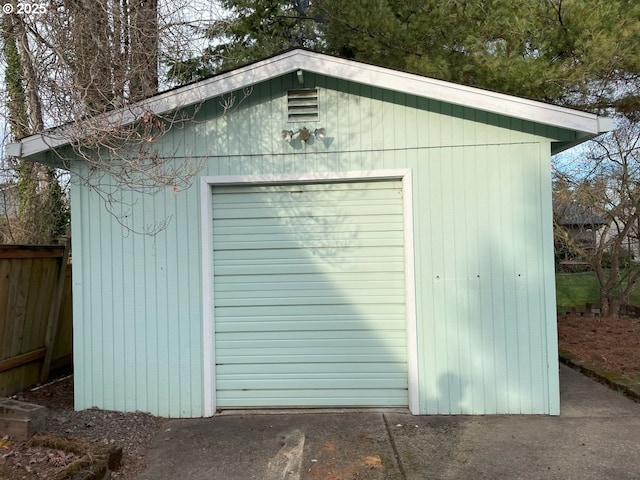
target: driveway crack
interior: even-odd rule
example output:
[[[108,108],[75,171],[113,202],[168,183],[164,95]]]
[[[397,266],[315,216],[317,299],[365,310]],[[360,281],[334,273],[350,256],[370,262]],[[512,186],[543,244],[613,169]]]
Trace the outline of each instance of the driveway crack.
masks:
[[[386,415],[382,412],[382,416],[393,452],[402,478],[403,480],[407,480],[406,473],[399,454],[395,440],[391,432],[390,426]]]

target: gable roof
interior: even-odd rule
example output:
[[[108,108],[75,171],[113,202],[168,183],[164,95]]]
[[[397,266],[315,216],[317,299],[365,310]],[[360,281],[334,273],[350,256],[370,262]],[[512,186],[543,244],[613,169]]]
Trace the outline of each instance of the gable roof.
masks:
[[[592,212],[588,209],[574,202],[553,201],[553,209],[557,224],[563,226],[574,226],[585,227],[602,226],[608,223],[606,219]]]
[[[574,131],[579,139],[571,144],[554,144],[554,154],[613,128],[612,119],[563,107],[434,79],[414,74],[344,59],[301,49],[294,49],[272,57],[181,87],[156,95],[120,110],[104,114],[107,124],[130,124],[147,112],[158,115],[191,105],[297,71],[309,72],[440,101]],[[65,133],[65,127],[60,128],[26,137],[7,146],[7,153],[11,156],[29,157],[51,149],[69,144],[71,139]]]

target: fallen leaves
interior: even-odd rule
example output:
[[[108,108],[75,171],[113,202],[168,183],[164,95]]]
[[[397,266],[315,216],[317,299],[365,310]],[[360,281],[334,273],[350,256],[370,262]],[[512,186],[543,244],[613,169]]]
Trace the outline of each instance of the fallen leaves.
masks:
[[[569,352],[578,358],[604,370],[616,373],[632,380],[640,378],[640,319],[635,318],[605,319],[598,317],[584,317],[558,316],[558,326],[559,348]]]
[[[367,456],[365,457],[361,460],[363,465],[364,466],[370,469],[381,468],[382,466],[382,461],[380,457],[376,455],[372,456]]]

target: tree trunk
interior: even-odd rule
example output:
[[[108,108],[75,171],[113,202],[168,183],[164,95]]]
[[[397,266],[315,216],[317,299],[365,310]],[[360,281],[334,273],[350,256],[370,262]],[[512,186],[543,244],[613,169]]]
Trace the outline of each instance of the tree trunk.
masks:
[[[130,0],[130,101],[135,102],[157,93],[158,87],[157,69],[158,57],[158,5],[157,0]]]
[[[29,118],[27,107],[26,95],[24,85],[24,73],[21,65],[20,56],[17,45],[14,25],[15,17],[12,15],[4,15],[2,19],[2,26],[3,48],[6,62],[5,73],[5,81],[8,98],[8,120],[12,135],[16,138],[21,138],[29,134]]]
[[[622,303],[621,299],[616,295],[609,291],[603,291],[602,288],[600,292],[601,310],[601,317],[609,319],[614,318],[618,318],[620,315],[620,311]]]
[[[28,244],[51,243],[64,233],[67,223],[68,210],[53,169],[19,158],[13,167],[17,174],[16,188],[19,208],[16,217],[10,219],[11,242]],[[44,126],[41,100],[38,93],[39,80],[32,60],[25,25],[19,16],[5,15],[3,19],[3,35],[5,59],[6,59],[5,80],[9,97],[8,119],[13,138],[20,138],[43,130]]]
[[[78,101],[87,109],[82,113],[90,115],[104,111],[113,103],[115,95],[113,91],[111,62],[112,55],[109,37],[110,28],[108,20],[108,0],[67,0],[66,5],[71,18],[71,38],[72,44],[69,49],[69,64],[73,71],[75,89],[79,97]]]

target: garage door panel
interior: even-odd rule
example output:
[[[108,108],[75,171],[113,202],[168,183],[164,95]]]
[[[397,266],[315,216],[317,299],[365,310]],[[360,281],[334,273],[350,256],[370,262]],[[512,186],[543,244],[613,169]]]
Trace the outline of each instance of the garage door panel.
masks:
[[[360,195],[357,200],[350,200],[346,198],[322,199],[322,195],[294,195],[288,194],[286,198],[279,196],[268,196],[268,203],[264,202],[264,196],[253,196],[257,199],[252,202],[244,202],[245,196],[242,203],[221,203],[218,198],[213,212],[216,219],[239,218],[246,218],[245,214],[257,213],[253,218],[260,218],[271,217],[270,213],[277,212],[280,219],[291,217],[317,219],[327,216],[355,213],[359,215],[393,215],[401,212],[397,206],[389,204],[386,198],[382,198],[378,195]],[[366,202],[366,208],[363,208],[362,204]],[[308,214],[313,211],[313,216]]]
[[[345,182],[341,181],[317,183],[295,184],[274,184],[252,185],[249,192],[267,193],[302,190],[306,192],[319,191],[325,192],[348,191],[370,190],[372,184],[379,190],[397,190],[399,181],[379,180],[381,181],[361,181]],[[240,193],[241,194],[247,193],[248,187],[244,185],[230,185],[223,188],[222,194]]]
[[[330,357],[334,352],[343,353],[365,351],[373,352],[378,351],[385,353],[390,352],[405,351],[405,339],[401,337],[395,337],[387,334],[384,339],[376,338],[368,338],[363,335],[350,337],[345,335],[341,338],[306,338],[302,335],[296,335],[290,339],[282,338],[246,339],[247,335],[242,335],[246,338],[241,340],[230,338],[226,335],[221,339],[216,341],[216,349],[221,356],[233,356],[237,351],[240,356],[247,349],[251,349],[258,354],[266,355],[272,352],[280,352],[282,348],[293,354],[299,351],[303,353],[312,352],[316,349],[324,349]],[[354,347],[357,343],[358,347]]]
[[[342,305],[321,305],[315,306],[311,309],[300,305],[288,305],[271,307],[235,305],[230,307],[216,307],[216,327],[226,322],[237,322],[236,317],[252,317],[256,319],[284,319],[300,316],[310,321],[319,320],[327,316],[342,316],[359,319],[362,323],[375,319],[388,318],[396,320],[402,325],[404,309],[399,309],[397,305],[368,305],[358,305],[356,309]]]
[[[337,378],[336,374],[331,378],[324,378],[315,376],[292,378],[279,378],[259,379],[243,378],[236,380],[225,380],[228,387],[227,391],[258,390],[265,390],[272,389],[275,381],[279,389],[294,390],[313,390],[317,391],[348,390],[369,390],[373,380],[376,384],[377,389],[398,390],[407,388],[407,379],[402,377],[391,378],[380,376],[374,378],[365,376],[345,378]]]
[[[318,331],[299,331],[295,330],[286,335],[279,331],[265,332],[261,333],[259,338],[251,339],[246,336],[243,331],[221,333],[216,336],[216,346],[222,345],[226,342],[245,342],[255,345],[255,342],[266,343],[266,342],[295,341],[304,342],[309,341],[320,342],[343,342],[351,344],[355,341],[379,341],[382,336],[385,342],[395,340],[404,345],[404,329],[373,330],[361,328],[357,330],[341,331],[336,331],[327,329]]]
[[[237,266],[222,266],[214,268],[214,274],[219,276],[226,275],[262,275],[266,276],[273,275],[306,273],[311,274],[320,273],[324,275],[330,275],[339,274],[344,272],[369,273],[373,274],[377,273],[382,274],[386,272],[403,272],[403,262],[398,260],[392,261],[383,261],[376,263],[372,263],[352,261],[332,261],[319,266],[315,263],[305,266],[284,264],[276,265],[257,265],[253,268],[249,268],[245,265]]]
[[[300,231],[272,233],[234,234],[216,235],[215,239],[217,250],[246,250],[252,248],[260,253],[266,248],[270,249],[287,248],[298,252],[307,248],[339,247],[345,247],[348,241],[348,248],[356,249],[360,247],[375,247],[395,245],[402,246],[401,239],[397,232],[392,230],[368,231],[363,239],[364,232],[353,229],[352,225],[349,230],[337,232],[336,231],[312,232]]]
[[[320,305],[352,305],[360,303],[379,304],[385,304],[394,303],[399,305],[403,305],[405,300],[404,296],[398,296],[386,295],[383,297],[372,295],[359,295],[343,296],[338,298],[329,296],[293,296],[288,292],[283,292],[288,296],[279,297],[275,296],[271,298],[244,298],[242,301],[244,306],[278,306],[289,305],[306,305],[311,308]],[[222,298],[216,301],[220,307],[232,307],[238,303],[238,300],[233,298]]]
[[[266,187],[255,186],[249,191],[244,186],[239,186],[237,191],[232,190],[236,187],[228,187],[218,193],[217,200],[217,205],[226,205],[261,204],[266,197],[279,205],[290,203],[300,204],[308,201],[315,205],[319,202],[341,201],[358,203],[362,200],[378,200],[385,197],[378,192],[385,190],[390,192],[386,195],[400,195],[400,190],[383,182],[374,187],[371,182],[360,182],[351,184],[339,183],[332,185],[327,183],[265,186]]]
[[[220,250],[262,250],[285,249],[298,249],[302,248],[307,249],[335,249],[346,248],[345,245],[348,242],[350,248],[383,247],[400,245],[397,239],[391,238],[362,238],[358,239],[340,238],[334,238],[330,232],[325,238],[311,238],[301,235],[297,238],[291,238],[287,236],[270,240],[262,240],[248,236],[243,239],[219,240],[215,243]],[[345,256],[349,252],[344,252]]]
[[[366,356],[374,361],[377,355],[394,359],[399,361],[403,359],[407,348],[403,345],[398,345],[391,341],[383,343],[380,339],[376,341],[363,341],[355,343],[341,342],[303,342],[288,341],[274,342],[269,346],[249,347],[226,345],[215,348],[219,359],[217,363],[222,364],[235,357],[245,357],[253,355],[257,358],[271,357],[275,359],[287,358],[296,363],[305,363],[305,357],[321,357],[325,361],[335,361],[334,358],[342,358],[350,356],[354,358]],[[257,340],[255,344],[261,344]],[[269,363],[275,363],[271,359]]]
[[[347,257],[343,249],[311,249],[307,251],[307,256],[295,258],[286,258],[288,255],[281,255],[281,251],[271,250],[277,258],[248,261],[227,259],[226,252],[216,254],[220,261],[213,272],[222,276],[234,271],[233,268],[237,269],[238,273],[246,276],[253,275],[264,275],[289,273],[294,274],[298,273],[307,275],[312,274],[324,275],[328,270],[337,273],[350,273],[350,269],[338,268],[341,263],[360,265],[392,267],[397,271],[403,272],[403,262],[395,256],[391,255],[395,248],[391,246],[382,249],[377,247],[367,249],[370,253],[369,257],[361,255]],[[287,272],[282,268],[292,264],[307,268],[302,272]],[[255,272],[250,268],[245,267],[261,267],[260,271]],[[376,262],[371,262],[372,257],[376,258]],[[273,267],[273,272],[269,271],[268,267]],[[222,283],[228,279],[220,279]],[[316,280],[323,280],[322,276]],[[369,268],[367,269],[375,271],[376,269]]]
[[[404,281],[404,247],[401,181],[303,185],[286,185],[215,187],[213,202],[213,241],[216,374],[216,399],[219,407],[407,405],[407,359]]]
[[[290,218],[286,219],[274,218],[266,218],[262,219],[253,219],[248,227],[245,219],[216,220],[216,227],[225,233],[216,232],[216,235],[249,235],[258,234],[262,235],[271,234],[326,234],[326,222],[320,223],[316,220],[304,218]],[[347,233],[366,231],[402,231],[404,225],[395,217],[391,218],[387,216],[382,217],[374,216],[355,216],[351,215],[348,222],[340,225],[342,232]]]
[[[329,361],[339,363],[400,362],[406,351],[400,349],[396,352],[385,348],[374,351],[369,350],[359,353],[353,352],[352,348],[345,352],[335,352],[328,354],[319,348],[314,351],[300,351],[283,353],[275,352],[257,352],[246,349],[242,352],[230,352],[227,356],[224,352],[216,351],[217,365],[224,365],[229,363],[240,364],[257,364],[272,365],[274,374],[293,363],[302,364],[325,363]],[[218,385],[218,391],[225,390],[224,378],[216,378]]]
[[[272,388],[275,381],[280,389],[313,389],[320,390],[343,389],[369,389],[373,380],[378,388],[385,389],[402,389],[407,387],[407,382],[406,378],[397,378],[382,376],[373,377],[361,376],[352,376],[348,378],[340,378],[338,374],[334,374],[329,378],[320,376],[290,377],[270,376],[266,379],[255,378],[225,379],[225,383],[228,390],[240,390],[244,389],[257,390],[263,390]]]
[[[216,251],[214,261],[218,264],[226,265],[231,264],[270,264],[295,261],[300,260],[309,261],[310,259],[325,258],[340,258],[335,256],[337,252],[334,248],[328,248],[316,247],[313,252],[309,252],[303,249],[277,249],[245,250],[231,249],[220,251]],[[403,254],[404,249],[402,245],[381,247],[375,246],[364,248],[356,248],[350,249],[348,253],[350,258],[354,260],[359,260],[363,259],[370,262],[372,256],[391,259],[397,262],[397,258]],[[340,254],[340,257],[345,257],[345,254]]]
[[[298,218],[287,221],[281,218],[277,220],[287,222],[283,224],[277,224],[249,229],[243,228],[242,224],[257,222],[255,218],[249,220],[243,219],[238,222],[238,226],[232,227],[221,226],[218,222],[214,223],[214,227],[219,229],[215,236],[216,241],[229,236],[234,236],[240,239],[259,235],[271,237],[288,236],[292,238],[299,238],[306,235],[324,237],[330,234],[350,238],[349,234],[374,235],[378,232],[397,232],[402,231],[402,226],[395,223],[382,222],[378,223],[369,223],[374,218],[380,220],[379,215],[365,222],[359,223],[344,218],[340,221],[329,218],[324,219],[314,218],[305,223],[301,223]]]
[[[295,330],[302,331],[318,331],[322,329],[329,329],[340,332],[361,329],[364,321],[371,330],[383,330],[391,319],[398,323],[402,322],[403,318],[395,319],[380,317],[376,319],[364,319],[360,316],[348,316],[342,315],[321,317],[315,316],[301,316],[265,318],[256,319],[255,317],[235,317],[236,322],[216,322],[216,332],[222,333],[229,332],[249,332],[253,333],[276,332],[283,332]]]
[[[259,377],[265,375],[280,376],[304,374],[305,375],[337,375],[342,377],[363,375],[369,378],[375,378],[380,375],[393,376],[403,376],[406,380],[406,369],[402,362],[335,363],[321,362],[314,363],[302,363],[289,365],[286,372],[273,372],[273,366],[265,364],[223,364],[218,366],[216,374],[231,379],[236,379],[245,376]]]
[[[217,219],[227,219],[225,218],[244,219],[271,218],[275,216],[281,219],[294,218],[299,218],[307,216],[313,220],[309,223],[319,224],[330,220],[335,224],[335,228],[339,227],[341,222],[345,221],[345,218],[356,211],[354,207],[336,204],[335,206],[311,206],[295,208],[288,208],[285,206],[268,205],[262,204],[263,205],[244,208],[224,209],[214,206],[213,213],[215,219],[213,224],[215,229]],[[402,207],[389,205],[369,205],[360,206],[357,211],[359,215],[367,215],[379,217],[380,215],[396,216],[402,214]],[[330,219],[329,217],[339,217]]]
[[[383,182],[319,183],[260,186],[252,186],[250,190],[243,186],[228,186],[218,192],[216,197],[218,206],[227,205],[262,204],[266,198],[276,205],[284,205],[288,203],[316,205],[320,202],[324,203],[334,201],[349,203],[360,204],[364,201],[378,201],[390,197],[401,198],[401,190],[396,182]]]
[[[368,275],[365,280],[359,273],[347,271],[335,273],[329,278],[325,276],[317,277],[297,273],[291,274],[280,274],[275,281],[287,285],[292,283],[299,284],[307,282],[312,283],[332,283],[336,285],[347,285],[355,283],[364,283],[369,281],[378,282],[389,282],[395,284],[402,281],[404,277],[404,271],[390,272]],[[233,288],[233,284],[246,284],[265,283],[265,276],[248,273],[241,276],[225,276],[216,280],[216,292],[218,287],[227,288]]]
[[[276,390],[253,390],[239,391],[235,390],[219,392],[218,397],[218,403],[225,405],[241,405],[245,408],[256,408],[271,405],[285,407],[332,407],[338,405],[345,407],[351,407],[368,406],[363,402],[367,401],[372,406],[394,406],[406,404],[406,395],[390,395],[386,390],[376,389],[357,389],[297,390],[278,389]],[[394,388],[393,392],[398,391]]]
[[[334,285],[329,282],[322,283],[316,282],[308,282],[307,284],[301,285],[297,285],[287,290],[283,293],[282,289],[274,289],[273,285],[265,284],[255,284],[247,285],[243,291],[239,286],[237,290],[231,289],[220,289],[216,291],[216,303],[222,307],[221,301],[227,300],[250,299],[257,302],[260,299],[273,300],[277,298],[281,295],[287,295],[280,298],[309,298],[309,291],[312,291],[314,297],[327,297],[331,299],[335,299],[336,293]],[[365,283],[353,284],[343,286],[340,291],[345,298],[354,299],[364,296],[387,297],[400,298],[400,302],[404,303],[404,290],[400,288],[389,287],[385,288],[384,282],[380,282],[377,288],[374,281]],[[245,302],[244,305],[250,305]],[[239,285],[235,283],[231,285]]]
[[[376,258],[375,264],[385,268],[391,268],[403,274],[403,264],[396,256],[392,256],[394,247],[376,248],[365,249],[370,252],[370,256],[353,256],[344,258],[338,254],[332,255],[332,251],[324,248],[324,255],[314,250],[311,255],[294,257],[296,256],[279,255],[279,251],[272,251],[277,258],[268,258],[252,260],[230,259],[220,253],[216,272],[220,275],[227,275],[235,271],[247,278],[251,275],[260,275],[260,273],[253,273],[252,267],[262,267],[262,275],[271,275],[282,270],[282,265],[295,265],[306,269],[298,274],[310,275],[319,274],[318,278],[307,277],[302,280],[330,281],[324,277],[328,270],[338,273],[349,273],[350,270],[335,268],[334,264],[365,265],[372,265],[371,258]],[[224,278],[218,283],[222,283],[234,280],[230,278]],[[263,267],[275,267],[273,273]],[[286,279],[278,276],[277,281]],[[319,258],[323,258],[323,263],[319,263]]]
[[[252,292],[257,295],[270,294],[274,287],[262,277],[262,282],[255,281],[250,283],[228,283],[217,285],[216,294],[218,298],[227,293],[232,293]],[[335,290],[335,282],[325,281],[301,281],[299,282],[279,282],[279,286],[283,289],[295,295],[294,291],[312,289],[316,292],[325,290],[331,293]],[[340,289],[349,294],[349,292],[357,292],[361,290],[365,290],[370,292],[381,291],[389,291],[386,286],[389,282],[385,280],[379,280],[359,281],[355,280],[350,282],[346,281],[340,282]],[[392,291],[395,289],[401,291],[402,289],[390,287]]]

